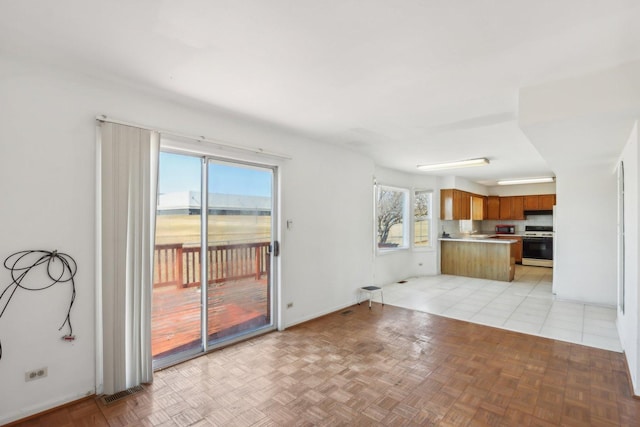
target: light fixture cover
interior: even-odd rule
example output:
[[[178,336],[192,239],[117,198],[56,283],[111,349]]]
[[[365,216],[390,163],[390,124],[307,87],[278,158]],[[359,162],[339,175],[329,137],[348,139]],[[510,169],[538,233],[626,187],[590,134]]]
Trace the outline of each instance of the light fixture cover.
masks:
[[[501,180],[496,183],[499,185],[509,185],[528,184],[545,183],[549,183],[554,182],[555,178],[553,177],[540,177],[538,178],[525,178],[521,179]]]
[[[473,159],[457,161],[441,163],[425,165],[418,165],[417,168],[421,170],[428,171],[459,168],[467,167],[482,166],[489,164],[489,160],[485,158],[476,158],[478,159]]]

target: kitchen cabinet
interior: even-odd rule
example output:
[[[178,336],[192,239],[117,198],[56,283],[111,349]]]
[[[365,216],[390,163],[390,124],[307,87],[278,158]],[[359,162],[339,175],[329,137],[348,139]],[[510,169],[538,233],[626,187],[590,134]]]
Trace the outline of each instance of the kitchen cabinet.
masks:
[[[542,210],[552,210],[556,203],[556,195],[554,194],[549,194],[547,195],[540,195],[539,198],[539,209]]]
[[[486,211],[485,207],[486,203],[486,197],[483,197],[475,195],[471,195],[471,220],[482,220],[486,218]]]
[[[511,218],[509,219],[516,220],[525,220],[524,209],[524,196],[512,196],[511,199]]]
[[[440,215],[440,219],[445,220],[481,220],[486,219],[487,204],[486,197],[456,189],[442,189],[440,202],[441,206]]]
[[[504,240],[515,240],[517,241],[515,245],[514,246],[514,252],[515,262],[520,264],[522,263],[523,251],[523,244],[522,237],[518,236],[515,236],[503,235],[501,236],[496,236],[496,238]]]
[[[546,194],[544,195],[532,195],[524,196],[524,210],[527,211],[552,210],[554,205],[556,204],[556,194]]]
[[[498,197],[500,196],[484,196],[454,189],[442,189],[441,194],[441,209],[440,220],[526,220],[524,211],[550,211],[556,203],[556,194]]]
[[[524,196],[511,196],[509,197],[499,197],[499,220],[525,220],[524,211]]]
[[[471,219],[471,194],[467,192],[461,191],[457,191],[457,198],[459,206],[458,211],[460,214],[458,219],[466,220]],[[454,193],[454,199],[456,196]]]
[[[487,196],[487,213],[485,219],[490,220],[500,220],[500,198],[497,196]]]
[[[470,193],[454,189],[443,189],[441,192],[441,210],[440,219],[445,220],[450,220],[471,219],[471,200]]]
[[[440,219],[445,220],[467,220],[471,219],[471,201],[472,194],[464,191],[453,189],[443,189],[441,192],[441,204]]]
[[[500,197],[499,200],[499,219],[512,219],[511,216],[511,197]]]
[[[440,193],[440,220],[454,220],[454,201],[453,192],[456,190],[450,189],[442,189]]]
[[[524,209],[527,210],[539,210],[539,196],[537,195],[529,195],[524,197]]]
[[[482,240],[459,240],[439,239],[441,244],[441,274],[447,274],[470,277],[482,278],[509,282],[514,279],[515,269],[515,259],[514,252],[516,244],[512,243]]]

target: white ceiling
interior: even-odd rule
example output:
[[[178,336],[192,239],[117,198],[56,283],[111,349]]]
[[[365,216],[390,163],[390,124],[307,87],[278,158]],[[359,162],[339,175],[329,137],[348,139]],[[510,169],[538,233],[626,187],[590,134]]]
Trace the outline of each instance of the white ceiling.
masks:
[[[446,0],[287,0],[128,0],[1,0],[0,5],[0,51],[66,66],[88,74],[131,82],[142,87],[218,107],[294,129],[322,141],[342,145],[371,156],[379,165],[416,173],[416,165],[486,156],[492,161],[489,167],[456,170],[455,174],[472,180],[490,182],[497,179],[548,175],[554,173],[518,127],[518,90],[523,87],[591,72],[640,59],[640,3],[636,0]]]

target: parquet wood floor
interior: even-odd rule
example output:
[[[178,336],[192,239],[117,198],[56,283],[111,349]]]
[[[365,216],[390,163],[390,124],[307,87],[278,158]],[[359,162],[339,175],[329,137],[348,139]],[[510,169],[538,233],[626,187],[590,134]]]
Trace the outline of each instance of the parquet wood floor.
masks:
[[[154,383],[144,391],[109,406],[91,399],[19,424],[25,426],[366,426],[374,425],[397,426],[631,426],[640,424],[640,401],[632,399],[623,354],[508,331],[391,306],[374,303],[372,311],[364,304],[226,348],[156,373]]]

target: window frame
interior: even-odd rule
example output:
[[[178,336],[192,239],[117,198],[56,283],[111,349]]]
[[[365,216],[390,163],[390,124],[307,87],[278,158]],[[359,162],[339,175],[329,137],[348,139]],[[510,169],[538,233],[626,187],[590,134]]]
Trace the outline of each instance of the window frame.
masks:
[[[434,233],[433,227],[434,223],[433,218],[433,209],[434,191],[430,189],[418,188],[414,188],[411,193],[411,248],[415,251],[432,251],[434,247]],[[416,245],[416,224],[417,222],[415,214],[415,206],[417,198],[417,193],[424,193],[428,194],[428,206],[426,218],[428,230],[429,231],[428,238],[429,243],[426,245]]]
[[[376,253],[381,254],[391,253],[399,251],[405,251],[411,249],[411,233],[412,231],[411,219],[412,203],[411,190],[407,188],[398,187],[380,184],[376,184],[374,194],[374,246],[376,250]],[[378,204],[379,196],[381,191],[391,191],[403,194],[403,207],[402,224],[403,228],[402,243],[394,247],[379,247],[378,222]]]

